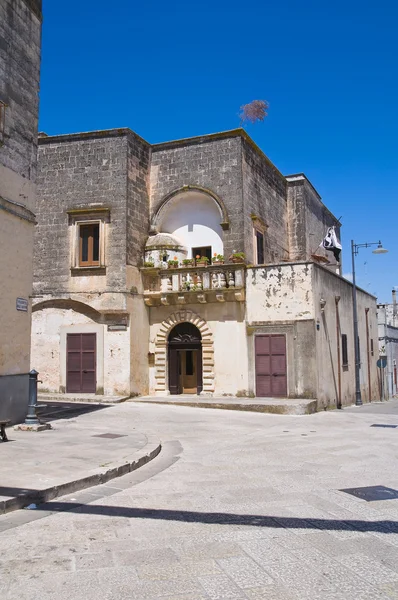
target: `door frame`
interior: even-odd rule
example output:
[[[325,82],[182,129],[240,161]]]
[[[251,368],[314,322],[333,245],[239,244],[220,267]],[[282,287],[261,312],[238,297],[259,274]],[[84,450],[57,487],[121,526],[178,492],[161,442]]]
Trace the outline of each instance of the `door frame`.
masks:
[[[178,366],[178,352],[188,350],[197,350],[197,361],[196,365],[197,373],[197,390],[196,394],[188,394],[193,396],[200,395],[203,390],[203,348],[201,343],[191,344],[185,343],[187,344],[172,344],[168,345],[167,362],[167,389],[169,394],[173,394],[175,393],[170,391],[170,375],[171,357],[171,353],[176,353],[175,360]],[[180,383],[180,377],[177,378],[178,384],[178,390],[175,395],[183,394]]]
[[[78,332],[80,333],[67,333],[67,368],[66,393],[74,393],[89,394],[96,393],[96,386],[97,379],[96,366],[97,362],[96,358],[97,346],[96,334],[84,332],[84,333]],[[94,371],[95,380],[94,389],[91,391],[84,391],[82,388],[78,391],[73,392],[69,389],[68,391],[68,375],[70,371],[69,366],[70,351],[68,347],[68,341],[71,337],[75,337],[80,336],[81,343],[80,346],[80,350],[81,360],[83,357],[83,353],[84,353],[82,340],[84,336],[94,336],[94,342],[93,349],[89,351],[92,354],[94,354],[94,366],[93,373]],[[80,373],[81,385],[82,383],[82,374],[89,371],[82,369],[82,359],[81,361],[80,369]]]
[[[59,389],[60,393],[66,393],[67,369],[67,333],[96,333],[96,394],[103,395],[104,391],[104,325],[86,324],[77,325],[63,326],[60,329],[60,363],[59,367],[60,373],[60,385]]]
[[[277,337],[284,339],[285,359],[286,394],[281,396],[275,396],[272,394],[268,397],[272,398],[275,397],[279,397],[283,398],[288,397],[288,372],[287,349],[287,343],[286,334],[282,333],[274,333],[257,333],[254,337],[254,344],[255,362],[254,366],[255,374],[255,391],[256,397],[260,397],[257,392],[257,358],[256,343],[257,339],[263,337],[267,337],[271,339]],[[271,380],[272,381],[273,374],[274,373],[270,372]],[[272,352],[270,352],[270,356],[273,356]],[[269,344],[272,344],[271,340]],[[271,387],[272,389],[272,382]]]
[[[286,362],[287,384],[287,397],[295,397],[296,383],[296,373],[294,359],[295,338],[297,337],[297,332],[295,323],[290,324],[270,325],[253,324],[247,326],[248,344],[248,372],[249,392],[256,395],[256,378],[255,359],[256,355],[255,348],[255,337],[258,335],[285,335],[286,339]]]

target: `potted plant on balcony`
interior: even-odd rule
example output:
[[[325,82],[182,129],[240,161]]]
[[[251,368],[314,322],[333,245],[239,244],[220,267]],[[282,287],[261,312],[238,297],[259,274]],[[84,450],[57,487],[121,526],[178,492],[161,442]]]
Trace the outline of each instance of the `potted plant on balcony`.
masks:
[[[194,266],[194,259],[183,259],[182,262],[183,266],[187,267]]]
[[[214,253],[212,263],[215,264],[223,264],[224,262],[224,256],[220,254]]]
[[[243,252],[235,252],[235,250],[229,258],[230,261],[234,263],[241,263],[245,261],[245,253]]]
[[[178,268],[179,264],[179,262],[176,256],[175,256],[173,260],[169,260],[168,263],[168,268],[171,269]]]
[[[144,267],[147,268],[153,268],[154,266],[154,262],[152,261],[145,261],[144,263]]]
[[[209,261],[208,257],[204,256],[197,255],[196,258],[196,265],[201,266],[208,266],[206,265],[210,262]]]

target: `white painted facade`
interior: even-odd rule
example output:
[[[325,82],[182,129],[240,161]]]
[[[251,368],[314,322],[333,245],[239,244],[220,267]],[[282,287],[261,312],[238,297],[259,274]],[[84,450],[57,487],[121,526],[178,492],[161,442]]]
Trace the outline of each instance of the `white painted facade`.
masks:
[[[204,193],[196,191],[189,191],[174,196],[160,212],[158,223],[159,232],[169,233],[179,240],[187,252],[187,258],[195,258],[192,253],[192,248],[211,247],[211,254],[223,255],[223,247],[221,222],[222,216],[219,208],[212,198]]]

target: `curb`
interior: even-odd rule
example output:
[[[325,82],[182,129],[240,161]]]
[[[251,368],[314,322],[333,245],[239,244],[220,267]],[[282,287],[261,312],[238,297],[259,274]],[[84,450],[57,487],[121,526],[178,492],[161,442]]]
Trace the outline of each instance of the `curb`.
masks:
[[[41,490],[33,490],[2,501],[0,499],[0,515],[24,508],[30,504],[40,504],[58,497],[73,493],[87,488],[103,484],[113,479],[127,474],[143,466],[155,458],[161,452],[162,446],[160,442],[151,442],[147,444],[150,448],[145,454],[133,460],[128,460],[121,465],[111,464],[106,470],[102,470],[82,478],[57,485]]]
[[[316,400],[305,403],[291,405],[285,404],[257,404],[254,402],[250,404],[214,402],[204,402],[174,401],[151,400],[139,399],[132,402],[144,404],[151,404],[181,406],[199,408],[216,409],[237,411],[250,412],[258,412],[266,414],[291,415],[307,415],[316,413],[318,410]]]

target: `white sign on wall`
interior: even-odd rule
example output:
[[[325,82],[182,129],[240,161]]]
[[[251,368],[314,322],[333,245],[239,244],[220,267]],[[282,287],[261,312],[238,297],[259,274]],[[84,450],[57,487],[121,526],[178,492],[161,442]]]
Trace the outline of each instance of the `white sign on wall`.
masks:
[[[28,300],[23,298],[17,298],[16,301],[16,307],[17,311],[22,311],[27,312],[28,310]]]

